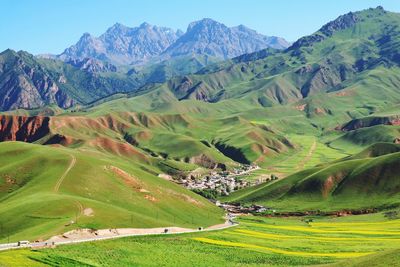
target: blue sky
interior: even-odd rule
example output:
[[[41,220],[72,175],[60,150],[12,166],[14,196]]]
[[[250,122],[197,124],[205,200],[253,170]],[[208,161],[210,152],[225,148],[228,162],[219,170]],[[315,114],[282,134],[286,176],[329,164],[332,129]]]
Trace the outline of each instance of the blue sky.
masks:
[[[230,26],[242,24],[254,29],[263,34],[281,36],[291,41],[315,31],[324,24],[342,14],[380,5],[390,11],[400,12],[400,0],[394,0],[270,0],[107,0],[1,0],[0,33],[0,51],[10,48],[17,50],[25,50],[34,54],[43,53],[60,53],[67,47],[75,43],[85,31],[97,36],[115,23],[119,22],[128,26],[136,26],[145,21],[151,24],[185,30],[188,23],[206,17],[214,19]]]

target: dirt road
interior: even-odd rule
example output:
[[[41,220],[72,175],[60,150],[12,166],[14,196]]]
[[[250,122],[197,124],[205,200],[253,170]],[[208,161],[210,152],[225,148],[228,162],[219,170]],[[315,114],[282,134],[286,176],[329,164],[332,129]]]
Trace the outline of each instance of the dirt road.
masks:
[[[46,241],[33,243],[23,246],[18,246],[18,243],[0,244],[0,250],[6,250],[24,248],[41,248],[65,244],[80,243],[94,241],[111,239],[134,236],[157,235],[182,234],[186,233],[203,232],[220,230],[236,226],[239,224],[232,221],[235,218],[228,214],[225,224],[214,225],[204,229],[194,229],[175,227],[149,228],[130,228],[108,229],[103,229],[95,231],[87,229],[79,229],[68,232],[62,235],[55,236]]]

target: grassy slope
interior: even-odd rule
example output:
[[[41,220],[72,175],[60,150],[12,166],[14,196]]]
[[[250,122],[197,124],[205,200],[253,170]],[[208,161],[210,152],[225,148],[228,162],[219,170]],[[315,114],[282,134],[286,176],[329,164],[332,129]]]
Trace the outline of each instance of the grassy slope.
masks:
[[[212,66],[190,77],[192,85],[189,90],[184,91],[179,77],[168,84],[177,97],[191,99],[206,96],[206,100],[214,102],[229,99],[239,99],[253,105],[266,107],[275,105],[295,102],[302,99],[304,95],[316,97],[309,101],[305,100],[308,105],[305,110],[310,116],[314,116],[321,112],[329,112],[329,106],[334,107],[332,117],[356,116],[368,112],[370,107],[377,108],[389,104],[385,100],[393,104],[399,99],[398,88],[399,84],[397,62],[394,57],[399,48],[398,42],[399,33],[395,27],[400,21],[399,14],[384,11],[380,9],[372,9],[355,13],[358,20],[354,25],[333,30],[332,34],[326,34],[323,28],[311,36],[323,36],[323,40],[319,42],[303,42],[303,45],[296,46],[283,52],[275,53],[258,60],[243,62],[225,62],[218,67]],[[324,103],[318,100],[320,94],[328,92],[333,101]],[[383,39],[387,35],[391,35],[390,39]],[[345,110],[337,109],[337,104]],[[348,103],[350,98],[352,102]]]
[[[243,156],[249,162],[257,161],[261,165],[265,163],[265,158],[278,156],[295,148],[291,142],[280,133],[280,129],[275,129],[279,124],[260,123],[254,120],[254,116],[249,115],[251,107],[245,104],[238,105],[234,102],[211,104],[193,101],[177,101],[164,90],[160,89],[142,96],[111,101],[92,108],[85,112],[61,115],[53,118],[53,132],[67,136],[77,141],[86,141],[95,137],[102,137],[117,140],[127,139],[141,150],[173,159],[183,160],[203,154],[217,162],[232,164],[232,160],[225,156],[215,147],[216,143],[237,148]],[[309,123],[305,123],[305,127],[312,127]]]
[[[51,147],[12,142],[0,143],[1,161],[0,208],[1,217],[0,221],[2,228],[0,239],[3,243],[10,235],[10,240],[46,238],[52,235],[65,232],[76,227],[105,228],[114,227],[149,227],[177,225],[191,227],[210,225],[222,222],[223,212],[204,199],[172,183],[157,177],[143,170],[143,165],[121,158],[97,152],[87,153],[60,147]],[[71,164],[72,158],[77,160],[58,187],[59,179]],[[78,225],[65,226],[69,221],[78,219]],[[85,214],[86,209],[92,209],[93,214]],[[116,171],[115,167],[123,171]]]
[[[315,128],[313,119],[307,118],[307,115],[291,105],[274,107],[266,109],[254,106],[244,101],[231,99],[213,104],[190,100],[178,101],[165,88],[161,87],[159,89],[139,97],[115,100],[98,106],[88,110],[87,114],[92,117],[103,116],[110,113],[118,115],[122,113],[137,112],[156,117],[167,114],[173,115],[184,114],[184,118],[188,120],[188,124],[183,126],[177,122],[171,122],[168,129],[160,129],[173,141],[173,135],[180,140],[184,134],[186,140],[200,141],[205,140],[210,144],[214,141],[220,141],[226,144],[240,149],[248,159],[264,167],[268,167],[292,154],[293,149],[306,155],[312,143],[312,136],[319,136],[323,127]],[[329,149],[324,142],[318,142],[316,154],[314,156],[322,159],[313,162],[325,162],[332,159],[336,159],[346,155],[346,153]],[[287,174],[293,171],[291,166],[285,170],[278,170]],[[330,121],[330,116],[326,114],[320,117],[325,121]],[[177,152],[167,148],[164,152],[168,154]],[[287,147],[285,138],[292,144],[294,148]],[[162,132],[153,128],[149,131],[157,134]],[[302,156],[293,160],[301,162]],[[312,161],[306,166],[313,166]],[[133,132],[138,131],[134,127]],[[166,139],[160,136],[161,140]],[[202,149],[207,149],[204,145]],[[327,158],[323,159],[325,154]]]
[[[59,196],[46,192],[37,199],[38,195],[30,190],[27,197],[25,210],[19,200],[20,195],[2,201],[1,206],[8,218],[16,218],[12,224],[5,223],[5,228],[17,234],[12,239],[26,236],[43,237],[46,228],[51,229],[46,236],[74,228],[62,226],[69,220],[74,220],[78,207],[75,201],[80,200],[85,208],[91,208],[96,212],[94,217],[83,216],[78,221],[82,226],[107,227],[115,225],[127,227],[132,225],[142,227],[173,224],[176,213],[176,224],[191,225],[190,208],[177,210],[173,203],[180,200],[161,200],[153,205],[139,193],[137,197],[143,201],[129,206],[131,196],[129,188],[123,185],[119,186],[107,184],[110,174],[103,170],[104,165],[124,164],[120,168],[142,179],[142,175],[152,181],[164,182],[143,170],[148,170],[154,174],[171,171],[171,167],[185,171],[192,170],[199,166],[183,161],[204,154],[218,162],[233,165],[233,161],[216,149],[213,144],[217,141],[239,148],[249,161],[255,161],[265,168],[260,174],[277,173],[277,169],[267,169],[272,165],[281,172],[287,174],[294,170],[305,168],[314,164],[338,158],[344,155],[328,148],[324,144],[319,142],[313,156],[304,161],[300,158],[307,155],[313,142],[312,134],[318,133],[307,119],[297,110],[278,107],[269,110],[257,108],[242,102],[229,101],[212,104],[195,101],[178,101],[166,94],[162,87],[158,90],[138,97],[110,101],[92,108],[86,112],[64,113],[51,118],[52,133],[58,133],[66,136],[72,140],[67,151],[77,156],[77,163],[65,180],[79,179],[79,188],[70,188],[74,197]],[[222,212],[207,206],[194,221],[204,224],[216,222]],[[55,184],[54,175],[59,177],[68,166],[69,156],[59,152],[64,162],[50,168],[52,180],[44,179],[49,183]],[[276,166],[279,161],[290,156],[293,150],[303,156],[283,166]],[[25,214],[30,214],[31,210],[37,212],[40,219],[30,219],[23,223]],[[60,203],[54,206],[55,211],[48,210],[49,215],[41,214],[49,202]],[[116,199],[108,199],[109,186],[120,193]],[[50,151],[57,154],[55,148],[35,146],[35,150]],[[138,143],[135,147],[125,141],[126,136],[133,137]],[[87,195],[94,189],[101,197],[93,199]],[[207,210],[216,215],[210,215],[210,221],[204,220]],[[174,185],[173,190],[180,190],[186,194],[192,194]],[[107,220],[113,209],[114,220]],[[66,190],[70,184],[62,185],[61,190]],[[286,130],[294,133],[289,135],[281,134]],[[151,156],[147,150],[155,152],[158,156]],[[2,144],[1,151],[5,149],[8,144]],[[158,155],[168,155],[165,160]],[[310,137],[301,137],[305,132]],[[158,213],[154,205],[160,206]],[[148,210],[151,215],[143,216]],[[55,215],[61,209],[61,216]],[[33,173],[32,177],[42,177]],[[30,228],[31,223],[38,225]],[[276,114],[288,116],[282,118]],[[113,204],[105,205],[110,200]],[[95,177],[102,180],[92,180]]]
[[[355,156],[327,164],[325,164],[296,173],[282,180],[257,186],[253,188],[235,192],[223,200],[232,201],[237,201],[245,203],[258,203],[273,207],[283,211],[308,210],[312,209],[327,210],[354,209],[399,205],[400,201],[398,194],[398,169],[400,157],[398,145],[381,143],[373,146]]]
[[[339,138],[330,142],[330,146],[335,147],[342,147],[348,145],[355,145],[362,146],[371,145],[378,142],[392,142],[399,136],[400,132],[400,127],[396,126],[380,125],[368,127],[366,128],[362,128],[348,132],[344,134]]]

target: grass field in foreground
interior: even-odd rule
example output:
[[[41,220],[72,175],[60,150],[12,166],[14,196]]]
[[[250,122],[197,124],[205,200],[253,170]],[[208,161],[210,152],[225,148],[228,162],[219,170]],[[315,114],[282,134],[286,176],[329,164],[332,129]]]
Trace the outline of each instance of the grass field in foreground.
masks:
[[[152,266],[161,264],[165,266],[226,266],[228,262],[230,266],[280,266],[326,264],[343,264],[343,260],[351,266],[362,263],[366,266],[364,258],[376,261],[383,254],[382,262],[387,259],[388,263],[400,257],[390,253],[395,249],[400,249],[400,219],[389,220],[381,214],[374,214],[339,218],[314,218],[313,222],[307,223],[301,218],[279,218],[243,217],[239,219],[240,225],[226,230],[221,231],[179,235],[136,237],[105,241],[60,246],[54,249],[46,249],[37,251],[19,250],[0,253],[0,262],[5,266],[72,266]]]

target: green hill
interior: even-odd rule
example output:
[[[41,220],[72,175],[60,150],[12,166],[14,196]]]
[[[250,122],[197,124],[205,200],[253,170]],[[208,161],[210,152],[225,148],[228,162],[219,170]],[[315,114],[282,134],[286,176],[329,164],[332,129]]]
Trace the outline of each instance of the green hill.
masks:
[[[1,227],[0,240],[4,242],[22,239],[42,239],[77,228],[92,228],[96,229],[126,227],[150,227],[178,225],[188,227],[194,227],[212,225],[223,221],[223,212],[205,199],[171,182],[156,177],[157,169],[123,158],[97,152],[85,152],[66,148],[45,146],[16,142],[0,143],[0,159],[1,163],[0,174],[0,223]]]
[[[399,54],[399,32],[396,25],[400,22],[400,14],[388,12],[379,7],[358,12],[346,14],[327,24],[314,34],[301,38],[284,52],[269,51],[253,56],[243,56],[233,61],[207,67],[194,75],[173,79],[168,83],[168,87],[178,99],[195,99],[213,103],[230,99],[239,99],[254,106],[265,107],[296,102],[295,107],[301,110],[308,116],[317,119],[323,115],[330,117],[336,123],[341,123],[361,116],[365,116],[382,108],[398,103],[400,96],[397,89],[400,83],[397,55]]]
[[[264,184],[251,189],[236,192],[224,200],[246,203],[257,203],[272,207],[282,211],[293,211],[322,210],[327,211],[347,209],[358,209],[379,208],[400,205],[400,187],[398,169],[400,161],[400,145],[385,143],[377,143],[356,155],[327,164],[323,164],[294,174],[276,182]]]

